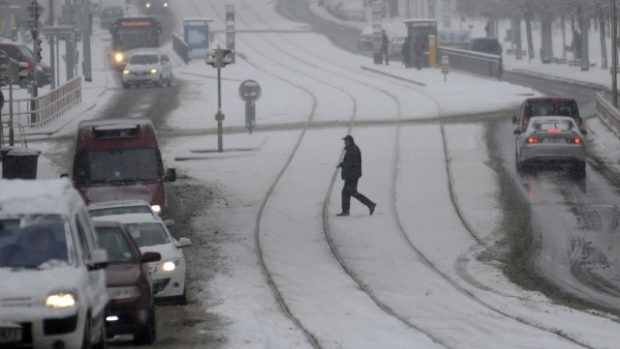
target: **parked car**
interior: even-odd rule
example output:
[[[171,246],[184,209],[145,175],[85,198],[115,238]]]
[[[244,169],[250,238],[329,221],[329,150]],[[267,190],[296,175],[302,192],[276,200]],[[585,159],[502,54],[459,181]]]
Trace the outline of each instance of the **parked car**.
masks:
[[[176,180],[176,174],[175,169],[167,169],[165,173],[155,128],[150,120],[145,118],[130,119],[108,119],[83,121],[79,123],[73,164],[73,178],[75,185],[89,204],[100,202],[120,200],[144,200],[149,202],[153,211],[165,215],[167,211],[167,199],[166,182],[172,182]]]
[[[113,221],[122,223],[142,252],[158,252],[161,256],[161,261],[148,263],[153,281],[153,288],[156,300],[165,301],[171,301],[181,304],[185,304],[187,300],[186,283],[186,263],[184,254],[182,249],[192,245],[191,240],[187,238],[176,239],[171,234],[163,220],[155,215],[144,213],[138,214],[128,214],[94,217],[94,221]]]
[[[111,24],[115,22],[116,19],[124,17],[124,11],[122,6],[106,6],[101,10],[100,17],[100,25],[102,29],[109,30]]]
[[[18,62],[27,63],[28,65],[28,78],[21,80],[17,78],[14,79],[14,84],[18,84],[23,88],[27,87],[33,79],[35,69],[36,69],[37,79],[37,86],[44,86],[50,83],[51,79],[51,70],[48,65],[41,63],[35,63],[34,54],[30,47],[22,44],[11,42],[4,42],[0,42],[0,50],[5,51],[10,58]]]
[[[122,84],[125,89],[131,86],[148,85],[164,86],[163,85],[171,86],[173,77],[172,64],[168,55],[158,50],[146,49],[138,49],[128,52],[127,62],[122,73]]]
[[[518,171],[523,171],[528,169],[535,165],[569,165],[575,174],[580,177],[585,176],[585,155],[584,138],[578,126],[573,118],[564,116],[536,116],[529,119],[527,127],[523,133],[518,130],[514,131],[518,135],[516,139],[516,163]]]
[[[530,118],[534,116],[547,116],[551,115],[568,116],[574,119],[583,134],[587,133],[583,124],[583,121],[580,115],[577,102],[574,98],[560,97],[532,97],[530,98],[526,98],[522,103],[518,115],[512,118],[513,125],[520,131],[523,132],[527,126]]]
[[[488,54],[497,55],[501,55],[503,50],[501,44],[497,38],[489,37],[485,37],[481,38],[472,38],[470,42],[467,50],[474,51]]]
[[[107,298],[104,268],[107,262],[106,251],[97,247],[94,228],[83,200],[68,179],[52,180],[0,180],[0,281],[0,348],[89,348],[93,347],[101,349],[105,347],[105,333],[104,314]]]
[[[132,334],[134,343],[140,345],[150,344],[156,340],[156,326],[155,303],[152,288],[152,283],[147,263],[161,261],[161,255],[156,252],[141,253],[139,248],[129,234],[119,222],[96,222],[95,226],[98,244],[108,252],[108,263],[106,267],[106,282],[108,298],[108,302],[105,313],[107,335],[111,337],[119,334]]]
[[[117,201],[101,202],[88,205],[88,209],[91,217],[105,216],[121,214],[144,213],[149,213],[157,216],[159,212],[154,211],[149,202],[142,200],[121,200]]]

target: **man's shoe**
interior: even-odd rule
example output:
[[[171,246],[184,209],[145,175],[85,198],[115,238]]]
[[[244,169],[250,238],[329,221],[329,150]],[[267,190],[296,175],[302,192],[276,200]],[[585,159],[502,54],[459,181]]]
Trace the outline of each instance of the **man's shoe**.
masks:
[[[371,205],[369,207],[369,214],[372,215],[373,215],[376,205],[376,203],[371,203]]]
[[[336,215],[337,216],[349,216],[349,212],[341,212]]]

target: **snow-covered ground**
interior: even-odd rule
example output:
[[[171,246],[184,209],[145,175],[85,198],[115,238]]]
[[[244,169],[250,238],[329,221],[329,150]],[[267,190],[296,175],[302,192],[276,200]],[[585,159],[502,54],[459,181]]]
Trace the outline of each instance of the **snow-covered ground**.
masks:
[[[310,33],[238,33],[237,38],[237,63],[223,69],[222,96],[225,126],[244,127],[244,105],[237,93],[240,82],[251,78],[261,83],[263,94],[257,102],[257,130],[252,134],[233,132],[224,134],[224,153],[196,153],[217,148],[215,135],[188,135],[166,138],[163,147],[165,167],[176,167],[181,177],[215,189],[224,200],[205,207],[191,223],[197,231],[217,231],[219,236],[217,271],[209,281],[194,280],[189,296],[207,312],[223,317],[224,348],[312,348],[308,333],[324,348],[616,348],[619,338],[616,317],[556,305],[538,292],[523,290],[508,281],[495,264],[479,259],[479,253],[501,238],[500,221],[502,217],[496,172],[487,165],[490,150],[485,146],[483,126],[472,122],[468,116],[517,107],[524,97],[537,94],[528,88],[451,72],[446,83],[439,70],[406,70],[399,66],[371,66],[368,57],[352,55],[333,47],[326,38]],[[180,85],[181,102],[167,119],[164,128],[179,131],[214,131],[218,92],[213,68],[198,60],[185,65],[176,59],[175,75]],[[55,178],[63,169],[45,155],[69,150],[41,140],[47,132],[59,137],[74,134],[78,120],[93,118],[115,93],[122,93],[103,61],[97,62],[93,83],[85,83],[83,104],[47,126],[28,131],[42,153],[39,169],[40,178]],[[342,135],[353,134],[364,155],[364,173],[358,189],[378,203],[376,214],[371,216],[354,200],[350,218],[338,218],[341,185],[336,168],[342,152]],[[303,28],[276,15],[271,0],[238,1],[238,28]],[[177,2],[175,9],[177,17],[210,17],[221,27],[226,0]],[[105,58],[106,36],[101,31],[94,35],[94,57]],[[190,268],[211,268],[199,261],[201,245],[189,250]],[[442,118],[466,113],[461,123],[442,124]],[[594,130],[608,144],[613,142],[603,128]],[[275,289],[294,319],[281,308]],[[404,78],[397,81],[381,72]],[[218,35],[215,40],[221,43],[226,38]],[[364,65],[380,72],[365,71]]]

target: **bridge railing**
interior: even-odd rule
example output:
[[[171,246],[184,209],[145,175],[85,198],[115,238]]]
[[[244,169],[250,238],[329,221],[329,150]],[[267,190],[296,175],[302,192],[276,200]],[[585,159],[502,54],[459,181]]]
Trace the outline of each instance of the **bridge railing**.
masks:
[[[440,60],[442,56],[447,56],[449,60],[449,68],[452,69],[469,73],[476,75],[494,78],[501,80],[503,69],[501,55],[496,55],[488,54],[472,51],[440,46],[438,50],[438,56]]]

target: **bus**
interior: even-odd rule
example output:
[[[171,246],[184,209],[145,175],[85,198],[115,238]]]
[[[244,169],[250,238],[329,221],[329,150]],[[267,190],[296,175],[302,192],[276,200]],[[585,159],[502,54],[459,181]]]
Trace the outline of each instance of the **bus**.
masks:
[[[160,46],[159,38],[162,31],[162,27],[159,21],[151,17],[127,17],[120,18],[113,22],[109,30],[111,34],[112,42],[112,64],[117,69],[122,69],[126,62],[127,51],[139,48],[156,48]]]

